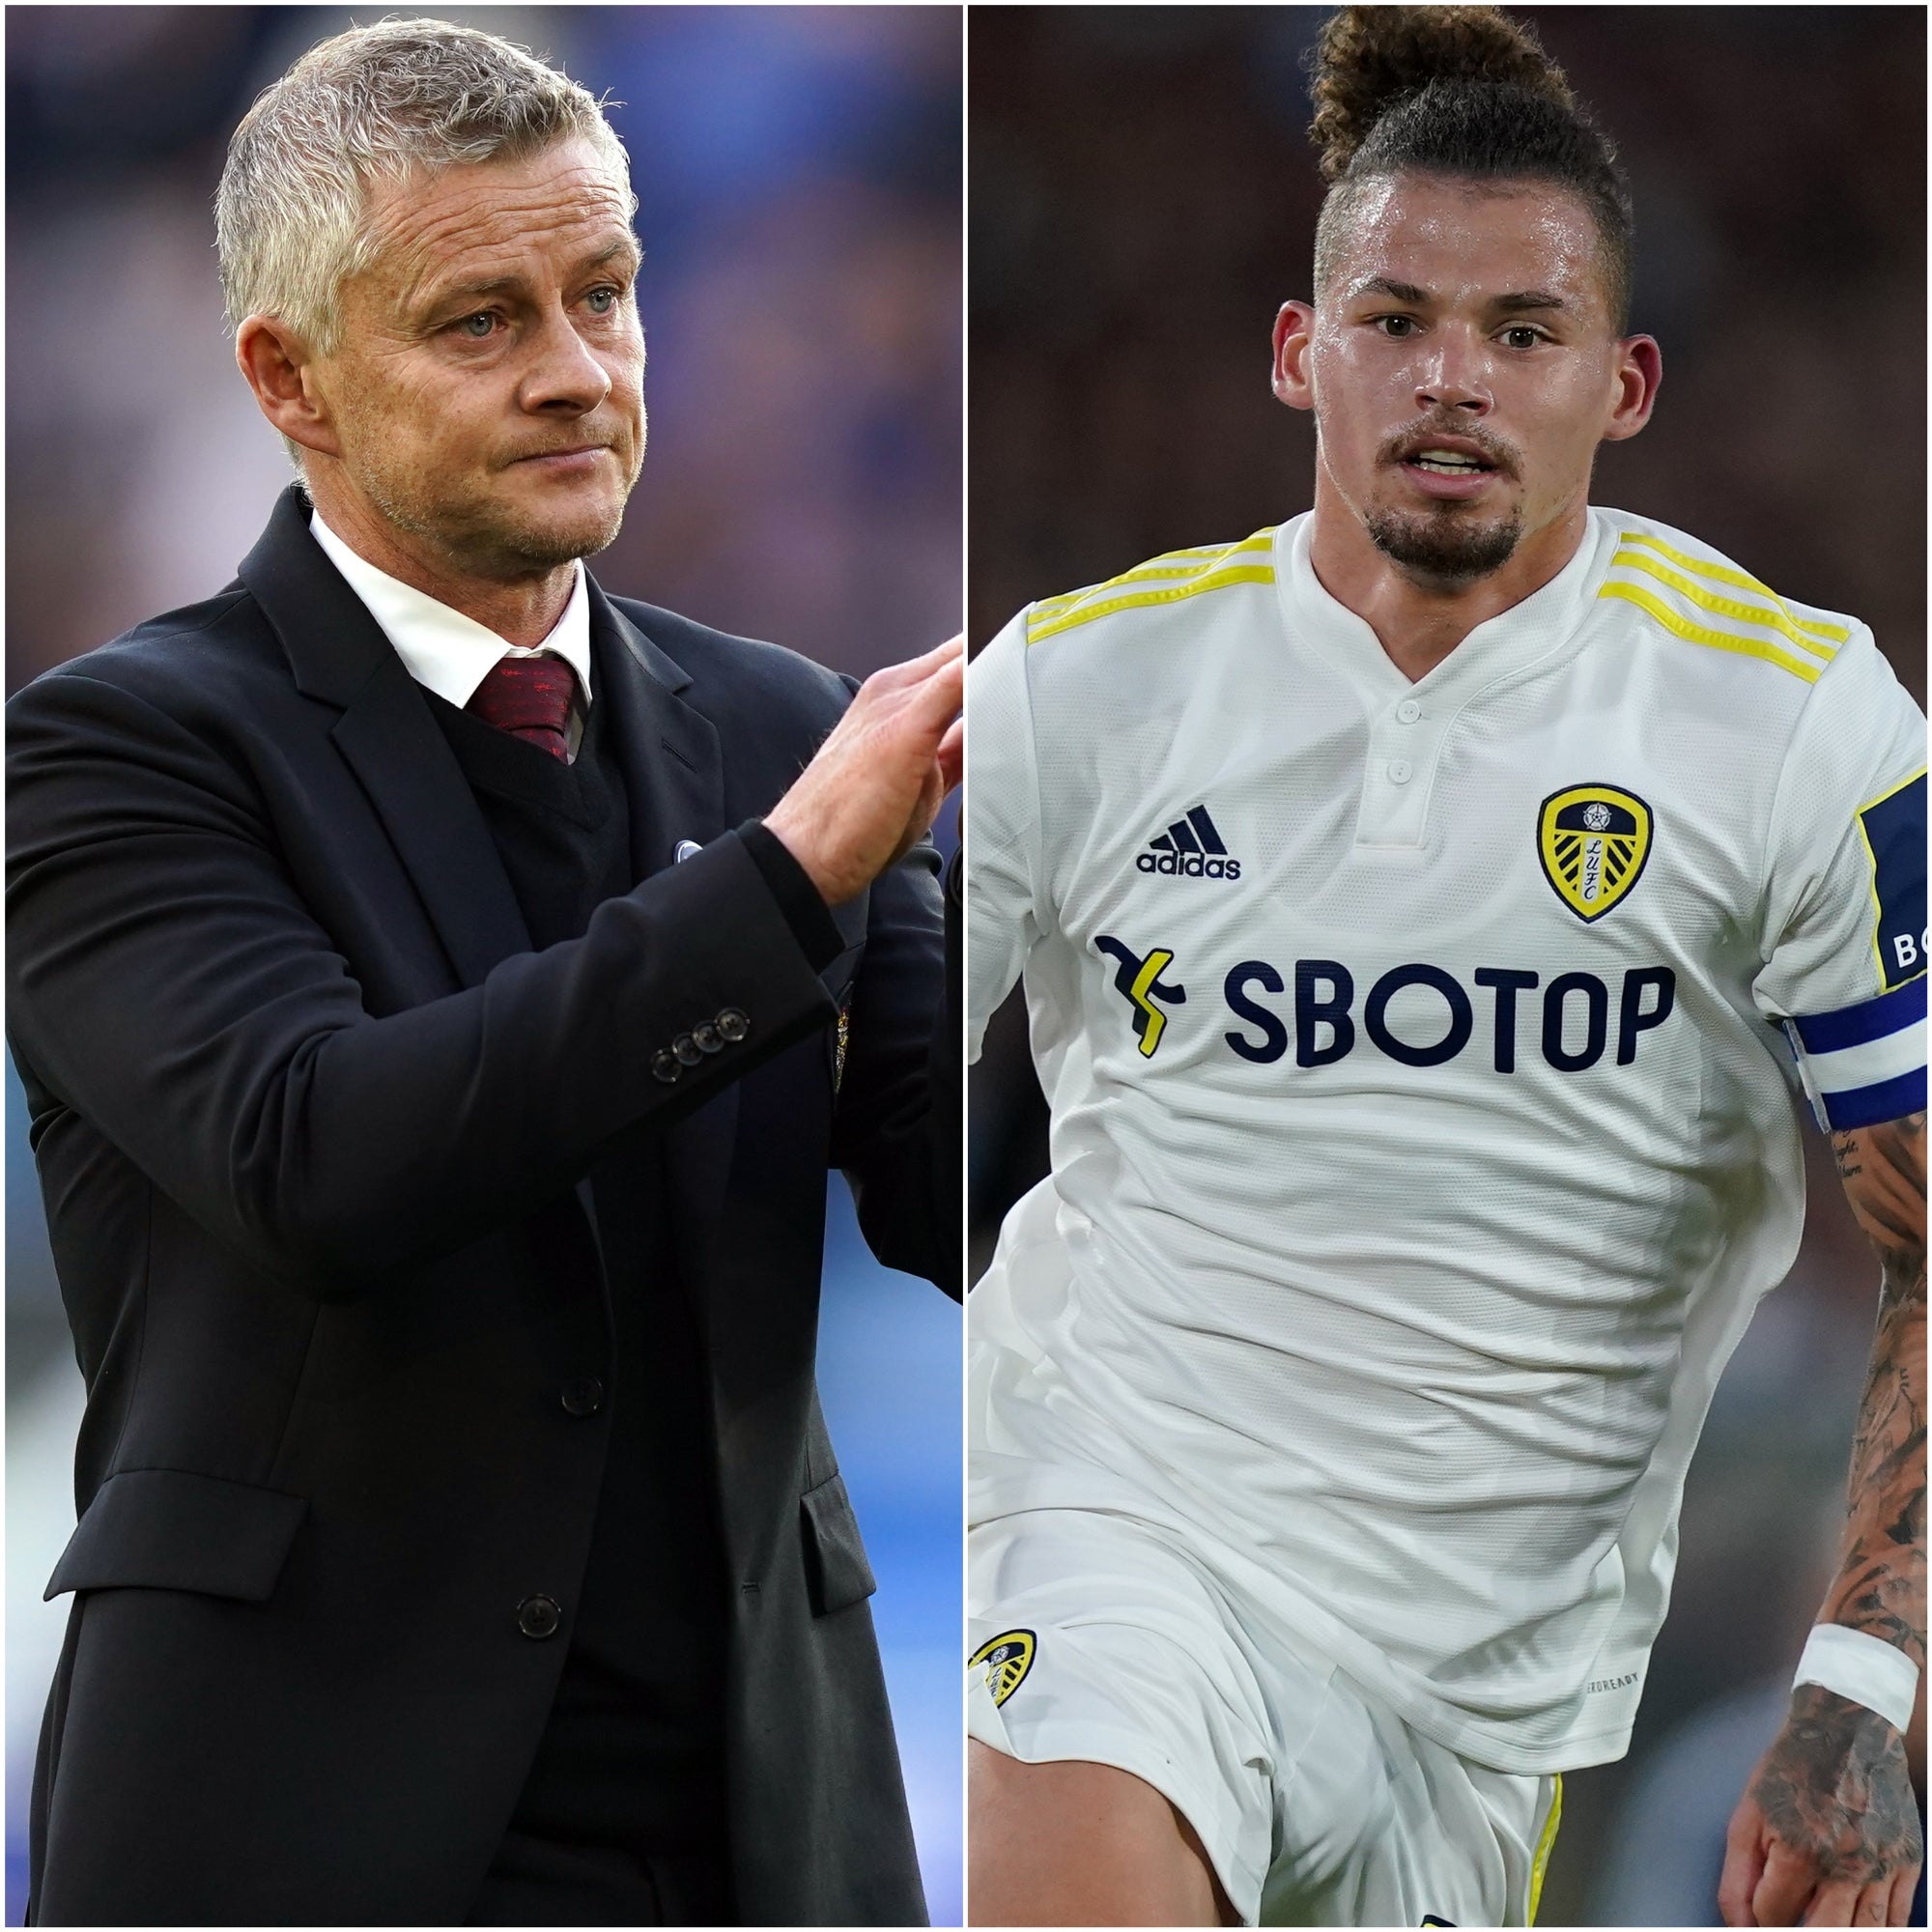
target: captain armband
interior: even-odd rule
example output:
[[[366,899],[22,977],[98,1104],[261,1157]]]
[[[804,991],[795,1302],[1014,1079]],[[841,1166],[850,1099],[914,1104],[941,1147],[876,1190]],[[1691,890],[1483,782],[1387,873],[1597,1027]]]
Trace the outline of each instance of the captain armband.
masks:
[[[1921,977],[1875,999],[1839,1010],[1785,1022],[1805,1091],[1822,1130],[1844,1132],[1901,1118],[1926,1105],[1925,1027],[1927,980]]]

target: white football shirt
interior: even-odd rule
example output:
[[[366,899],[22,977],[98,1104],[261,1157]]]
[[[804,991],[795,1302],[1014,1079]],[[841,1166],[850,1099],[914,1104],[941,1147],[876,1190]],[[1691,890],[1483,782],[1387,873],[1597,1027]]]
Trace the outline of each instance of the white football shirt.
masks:
[[[1023,971],[1035,1054],[1052,1115],[1052,1176],[1009,1214],[993,1266],[971,1299],[973,1520],[1052,1505],[1122,1510],[1202,1537],[1307,1636],[1439,1743],[1498,1770],[1547,1773],[1622,1754],[1667,1599],[1683,1479],[1718,1377],[1754,1308],[1794,1259],[1804,1199],[1794,1089],[1841,1127],[1924,1107],[1924,724],[1861,624],[1778,596],[1691,536],[1597,508],[1563,572],[1411,685],[1311,570],[1308,517],[1229,547],[1177,554],[1020,613],[970,672],[968,937],[973,1038]]]

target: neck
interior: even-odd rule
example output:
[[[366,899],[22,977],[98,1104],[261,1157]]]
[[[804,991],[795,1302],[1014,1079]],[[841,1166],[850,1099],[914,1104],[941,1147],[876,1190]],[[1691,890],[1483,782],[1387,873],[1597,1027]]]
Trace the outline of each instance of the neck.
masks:
[[[1479,625],[1520,603],[1556,577],[1576,554],[1587,526],[1587,506],[1581,498],[1536,531],[1523,537],[1501,569],[1467,582],[1429,582],[1406,573],[1373,543],[1354,510],[1342,498],[1324,469],[1318,469],[1310,557],[1318,579],[1329,594],[1370,625],[1389,659],[1413,683],[1435,668]]]
[[[426,538],[398,526],[320,466],[311,466],[305,480],[312,500],[324,523],[339,539],[373,567],[471,618],[510,644],[527,649],[543,642],[559,621],[575,586],[577,565],[533,566],[497,575],[480,575],[473,560],[458,556]]]

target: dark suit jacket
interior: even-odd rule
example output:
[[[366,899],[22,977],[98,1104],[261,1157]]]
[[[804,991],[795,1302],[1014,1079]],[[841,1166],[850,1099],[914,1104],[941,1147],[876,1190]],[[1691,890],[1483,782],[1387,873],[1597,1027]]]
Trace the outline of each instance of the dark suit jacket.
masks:
[[[622,1135],[663,1135],[675,1209],[671,1237],[708,1355],[729,1594],[728,1783],[737,1901],[748,1924],[923,1923],[921,1895],[867,1596],[874,1586],[818,1407],[813,1358],[827,1163],[844,1167],[880,1260],[958,1289],[956,1200],[932,1165],[928,1055],[945,1037],[937,859],[924,847],[836,915],[848,950],[816,973],[735,827],[774,804],[837,720],[850,686],[795,655],[591,591],[641,883],[598,909],[583,938],[534,953],[486,825],[418,687],[306,529],[306,506],[292,490],[229,589],[44,675],[10,704],[9,1013],[63,1291],[89,1393],[77,1462],[78,1527],[48,1589],[77,1593],[35,1776],[34,1898],[41,1923],[450,1923],[466,1913],[518,1796],[564,1658],[533,1598],[570,1606],[591,1536],[609,1418],[572,1414],[560,1393],[609,1362],[608,1284],[580,1179]],[[727,1012],[732,1022],[687,1066],[665,1049]],[[849,1047],[836,1094],[833,1018],[849,1009]]]

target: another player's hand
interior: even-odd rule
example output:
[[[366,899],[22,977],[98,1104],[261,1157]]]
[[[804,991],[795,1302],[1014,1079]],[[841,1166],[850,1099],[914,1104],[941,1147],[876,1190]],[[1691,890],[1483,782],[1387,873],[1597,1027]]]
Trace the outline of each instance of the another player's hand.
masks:
[[[955,637],[923,657],[880,670],[867,678],[815,757],[764,821],[785,844],[832,906],[852,897],[908,850],[930,826],[946,795],[958,782],[964,747],[960,712],[964,664],[962,639]]]
[[[1923,1857],[1923,1845],[1903,1738],[1885,1719],[1820,1687],[1806,1684],[1795,1690],[1786,1727],[1759,1762],[1730,1824],[1719,1900],[1726,1926],[1905,1925]]]

